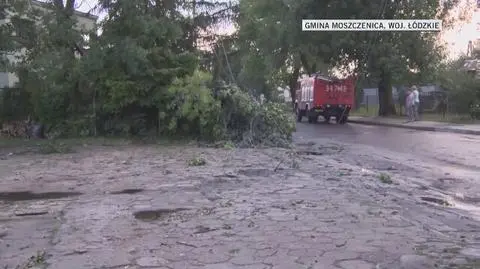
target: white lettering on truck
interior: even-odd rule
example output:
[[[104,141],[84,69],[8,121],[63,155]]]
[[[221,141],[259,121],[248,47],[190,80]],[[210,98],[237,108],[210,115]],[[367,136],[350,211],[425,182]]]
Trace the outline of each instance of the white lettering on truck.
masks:
[[[346,93],[347,91],[347,87],[344,85],[327,85],[326,90],[328,92],[339,92]]]

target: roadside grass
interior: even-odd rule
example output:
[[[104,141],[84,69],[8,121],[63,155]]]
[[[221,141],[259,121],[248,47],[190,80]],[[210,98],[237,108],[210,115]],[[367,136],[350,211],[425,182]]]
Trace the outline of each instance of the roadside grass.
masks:
[[[34,268],[46,268],[46,254],[44,251],[40,251],[33,255],[31,256],[25,264],[15,267],[19,269]]]
[[[392,180],[390,175],[383,173],[381,173],[378,177],[381,182],[385,184],[393,184],[393,180]]]
[[[355,110],[351,111],[350,115],[354,116],[369,117],[374,117],[378,115],[378,111],[379,107],[378,105],[359,105]],[[400,111],[400,108],[397,104],[396,109],[398,111]]]
[[[203,166],[207,164],[207,161],[202,157],[195,157],[187,161],[187,165],[190,166]]]
[[[461,114],[455,114],[451,113],[447,114],[444,119],[441,114],[428,112],[424,112],[426,113],[421,114],[421,120],[428,121],[443,122],[447,123],[468,124],[479,124],[480,121],[472,121],[469,115]],[[368,117],[376,117],[378,114],[378,105],[370,105],[368,106],[361,106],[356,109],[350,113],[351,116]],[[404,108],[401,109],[399,105],[396,105],[397,112],[402,112],[398,115],[389,117],[391,118],[398,119],[404,119],[405,117]]]

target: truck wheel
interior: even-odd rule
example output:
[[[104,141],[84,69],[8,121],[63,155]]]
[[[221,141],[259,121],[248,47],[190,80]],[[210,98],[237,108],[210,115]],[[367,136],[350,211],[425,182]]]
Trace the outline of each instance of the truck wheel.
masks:
[[[324,116],[324,122],[326,123],[330,123],[331,116]]]
[[[347,123],[348,117],[349,116],[343,116],[343,118],[342,116],[338,122],[341,124],[343,124]]]

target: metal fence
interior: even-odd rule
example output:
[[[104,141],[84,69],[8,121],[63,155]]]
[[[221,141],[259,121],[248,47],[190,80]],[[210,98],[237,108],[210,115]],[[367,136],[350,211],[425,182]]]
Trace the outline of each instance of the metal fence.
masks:
[[[465,123],[471,121],[471,118],[468,112],[466,112],[464,108],[460,109],[458,104],[446,98],[446,102],[442,102],[437,99],[434,99],[430,97],[421,98],[421,100],[419,112],[423,120],[452,122]],[[358,116],[363,116],[372,117],[378,115],[379,106],[378,102],[372,102],[369,99],[369,102],[363,102],[356,107],[352,114]],[[403,104],[395,103],[397,116],[406,117],[406,110]]]

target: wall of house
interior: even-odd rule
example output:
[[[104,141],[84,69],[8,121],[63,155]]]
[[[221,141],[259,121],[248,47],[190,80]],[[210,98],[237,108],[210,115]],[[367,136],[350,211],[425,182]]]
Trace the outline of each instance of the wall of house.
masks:
[[[9,78],[8,73],[0,72],[0,89],[4,88],[9,86]]]

